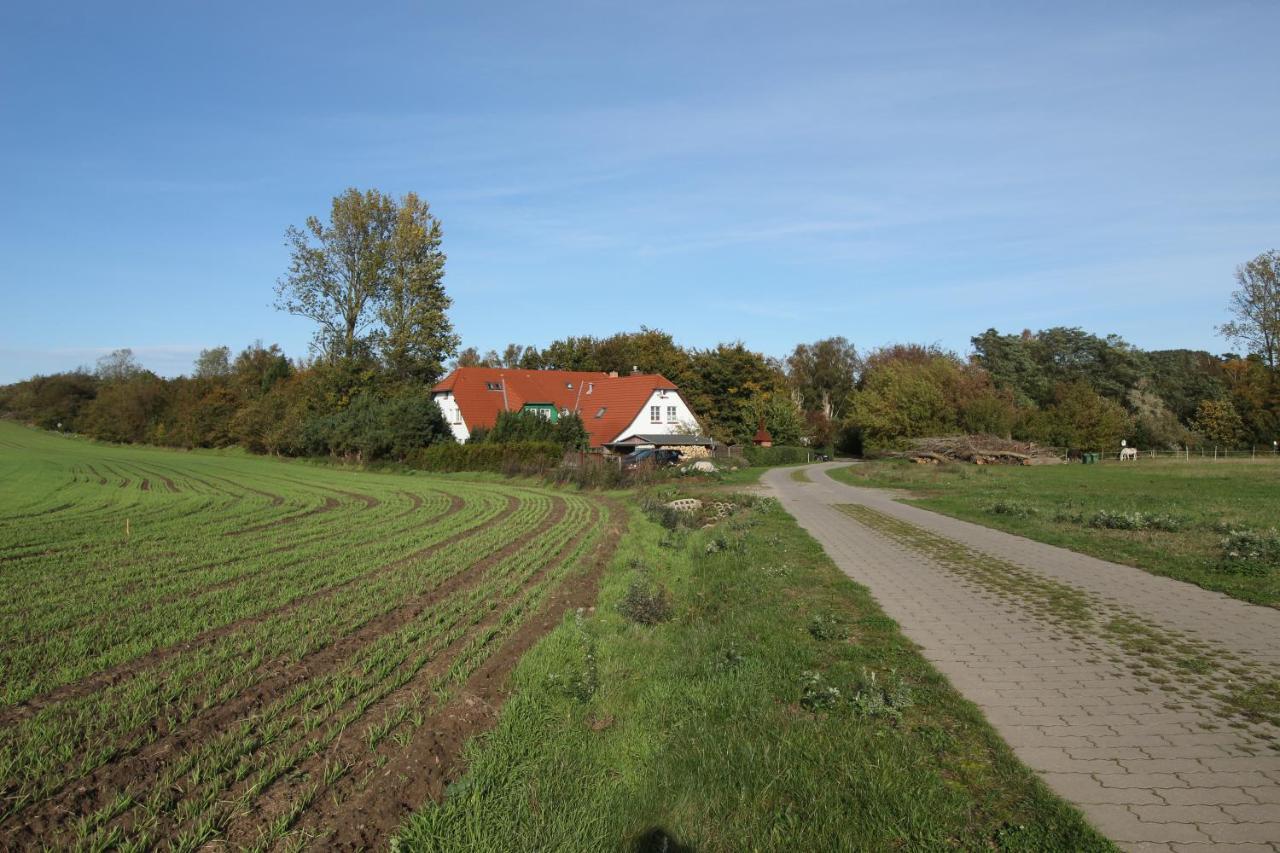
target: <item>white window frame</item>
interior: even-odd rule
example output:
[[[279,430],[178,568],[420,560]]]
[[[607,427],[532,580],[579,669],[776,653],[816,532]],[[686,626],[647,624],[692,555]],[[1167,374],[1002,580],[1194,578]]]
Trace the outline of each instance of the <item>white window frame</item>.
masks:
[[[676,423],[678,419],[677,412],[677,407],[673,405],[669,405],[666,407],[667,423]]]
[[[657,424],[661,423],[661,405],[650,405],[650,423]]]

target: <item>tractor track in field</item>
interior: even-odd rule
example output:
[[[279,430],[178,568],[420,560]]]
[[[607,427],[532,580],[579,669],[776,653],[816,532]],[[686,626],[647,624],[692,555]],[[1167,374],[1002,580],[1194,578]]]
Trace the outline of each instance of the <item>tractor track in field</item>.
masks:
[[[224,731],[237,719],[262,710],[297,684],[325,675],[359,649],[420,615],[424,610],[462,588],[554,526],[567,510],[563,499],[558,498],[546,517],[536,526],[487,557],[442,580],[438,586],[366,622],[356,630],[295,663],[283,659],[266,662],[258,670],[265,675],[232,700],[221,703],[174,729],[168,729],[163,721],[156,720],[151,726],[155,740],[77,779],[71,779],[47,797],[14,816],[19,825],[6,829],[13,837],[34,842],[67,830],[69,816],[89,814],[105,805],[110,795],[143,780],[156,778],[177,756]],[[519,501],[508,495],[508,507],[488,523],[496,523],[518,509]],[[469,537],[456,535],[427,549],[434,550]],[[408,563],[412,556],[384,565],[383,570]],[[482,530],[483,524],[463,532],[471,535]],[[133,731],[121,739],[129,740],[139,733]]]
[[[140,471],[147,473],[156,478],[161,482],[170,493],[177,493],[181,491],[177,486],[174,480],[162,474],[153,467],[137,466]]]
[[[76,698],[110,687],[171,658],[195,651],[225,636],[274,618],[350,586],[427,556],[443,548],[482,532],[482,524],[458,532],[430,545],[336,584],[297,597],[274,608],[211,629],[181,643],[154,650],[144,655],[99,672],[79,681],[68,684],[0,711],[0,727],[12,725],[37,713],[45,707]],[[518,509],[519,503],[513,496],[507,496],[508,505],[486,523],[499,523]]]
[[[430,596],[432,600],[401,609],[383,634],[391,633],[413,622],[432,604],[473,587],[491,570],[523,551],[538,538],[554,528],[567,515],[567,506],[561,499],[539,526],[456,575]],[[361,721],[376,719],[397,705],[404,696],[423,691],[452,666],[458,654],[472,639],[501,618],[506,609],[496,608],[435,654],[409,680],[378,700],[362,714]],[[250,814],[242,817],[227,835],[232,843],[252,844],[251,828],[260,827],[291,806],[293,790],[282,778],[266,788]],[[359,727],[354,723],[330,748],[306,760],[291,770],[290,777],[308,774],[322,768],[326,762],[349,759],[353,767],[343,778],[353,779],[355,768],[365,769],[369,751],[360,740],[349,736]],[[536,574],[538,578],[562,566],[578,543],[590,533],[591,525],[588,521],[548,561]]]
[[[306,510],[296,514],[272,520],[272,521],[236,530],[224,531],[222,535],[228,537],[235,537],[288,525],[322,514],[327,513],[339,508],[343,504],[338,499],[331,497],[326,497],[321,505]]]
[[[0,523],[47,516],[72,508],[75,504],[68,502],[43,510],[16,515],[0,517]]]
[[[138,604],[134,612],[140,614],[194,595],[201,596],[234,586],[268,571],[274,572],[295,567],[310,558],[304,559],[234,576],[189,592],[171,594]],[[456,495],[448,495],[450,503],[443,511],[415,522],[410,528],[401,527],[387,532],[388,536],[400,535],[413,527],[433,524],[461,510],[466,502]],[[331,539],[342,531],[330,530],[292,543],[268,549],[261,554],[279,554]],[[259,554],[249,553],[231,560],[218,560],[177,569],[174,575],[213,569],[252,559]],[[82,630],[89,624],[109,621],[109,614],[102,614],[97,618],[81,619],[45,634],[45,639]],[[400,492],[410,499],[412,506],[384,520],[389,522],[400,519],[420,509],[424,502],[421,496],[408,492]],[[114,569],[167,557],[175,556],[175,551],[150,556],[144,560],[133,560],[115,564]],[[121,588],[120,595],[131,592],[131,588]],[[0,724],[4,723],[4,713],[0,710]],[[141,582],[131,585],[136,588]]]
[[[274,573],[290,569],[307,562],[311,557],[304,558],[266,568],[244,573],[185,592],[162,595],[153,599],[136,603],[132,612],[136,615],[141,615],[163,606],[194,597],[204,596],[245,583],[265,573]],[[45,640],[82,631],[87,627],[99,623],[109,623],[111,614],[102,613],[95,617],[77,618],[71,623],[49,631],[43,636]],[[417,521],[408,528],[401,527],[387,532],[388,537],[398,535],[414,527],[433,524],[461,510],[465,502],[457,496],[451,496],[450,504],[439,513]],[[330,539],[342,531],[329,531],[316,536],[267,550],[263,554],[283,553]],[[178,569],[174,575],[211,569],[251,560],[259,554],[250,553],[231,560],[214,561]],[[410,508],[385,520],[389,522],[406,516],[422,506],[423,501],[410,493],[404,493],[417,499]],[[142,581],[119,590],[121,596],[132,592]],[[143,561],[130,561],[117,566],[130,565]],[[0,710],[0,724],[4,723],[4,714]],[[156,555],[147,559],[155,559],[164,555]]]
[[[304,813],[298,825],[304,835],[309,832],[322,837],[322,827],[335,830],[322,841],[325,850],[364,850],[384,845],[411,812],[430,800],[440,800],[447,786],[464,773],[463,750],[469,740],[493,727],[510,692],[509,676],[521,658],[539,640],[559,625],[569,611],[593,606],[597,598],[599,581],[623,532],[625,513],[610,499],[599,500],[606,522],[585,572],[569,574],[545,596],[531,617],[524,621],[493,654],[489,655],[446,703],[415,728],[408,745],[394,753],[369,781],[368,786],[349,799],[321,797]],[[560,553],[571,555],[579,543],[595,529],[594,521]],[[353,786],[358,775],[351,771],[340,780]]]

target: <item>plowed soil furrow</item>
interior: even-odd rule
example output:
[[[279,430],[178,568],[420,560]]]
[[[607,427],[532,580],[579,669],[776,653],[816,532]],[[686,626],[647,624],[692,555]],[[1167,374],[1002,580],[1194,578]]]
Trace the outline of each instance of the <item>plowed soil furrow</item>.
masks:
[[[61,817],[69,810],[87,814],[103,806],[123,787],[143,788],[171,765],[175,758],[232,728],[240,720],[251,717],[280,699],[296,686],[329,673],[380,636],[393,631],[419,617],[428,608],[472,584],[490,568],[520,550],[556,524],[565,513],[564,500],[557,498],[548,516],[543,521],[496,552],[449,577],[432,590],[364,624],[359,629],[298,662],[268,661],[260,668],[261,678],[247,691],[186,722],[177,731],[156,731],[157,739],[134,754],[122,757],[79,780],[76,785],[32,807],[20,816],[22,823],[17,832],[35,838],[44,838],[61,827]],[[514,504],[509,502],[508,511],[514,511]]]
[[[398,610],[391,610],[365,623],[355,633],[326,646],[317,653],[297,664],[282,660],[265,661],[255,672],[254,685],[239,695],[182,724],[176,731],[170,729],[167,720],[155,719],[142,731],[131,732],[121,738],[121,743],[133,743],[145,735],[150,739],[143,745],[127,750],[111,763],[58,787],[46,799],[23,810],[19,820],[28,820],[28,816],[48,812],[44,817],[30,818],[43,827],[57,827],[58,815],[77,810],[97,797],[132,783],[148,773],[145,769],[216,733],[244,707],[257,708],[270,703],[280,691],[322,672],[344,653],[369,642],[396,621]],[[406,557],[402,557],[375,570],[381,572],[405,565],[448,545],[460,542],[480,532],[484,527],[476,526]],[[190,643],[137,659],[137,664],[147,660],[152,665],[189,649]],[[459,585],[456,575],[445,580],[440,591],[424,596],[429,600],[418,607],[419,611]],[[489,523],[499,523],[517,509],[520,503],[508,495],[507,506]],[[94,688],[99,689],[138,674],[144,667],[132,666],[108,683]],[[23,719],[40,709],[19,705],[14,708],[24,710]],[[267,621],[265,616],[243,621],[249,625]],[[537,534],[535,530],[522,537],[521,542]],[[42,703],[41,708],[55,703],[50,700]],[[357,578],[342,585],[347,586],[361,579]],[[77,682],[76,688],[83,688],[85,682]]]
[[[0,522],[6,522],[38,517],[44,517],[64,511],[73,507],[74,503],[64,503],[42,510],[16,515],[0,517]]]
[[[287,516],[268,522],[236,530],[224,531],[223,536],[234,537],[296,523],[317,515],[333,511],[342,505],[336,498],[326,497],[321,505],[291,516]]]
[[[133,619],[157,608],[197,596],[205,597],[256,579],[268,578],[302,564],[310,557],[249,571],[178,594],[162,594],[158,592],[149,600],[133,605],[130,612]],[[79,617],[58,628],[45,632],[42,643],[59,635],[76,633],[96,624],[108,624],[116,619],[115,613],[100,612],[95,615]],[[252,562],[259,553],[248,552],[226,560],[213,561],[178,569],[176,573],[184,575]],[[385,533],[390,538],[417,527],[433,524],[458,511],[466,504],[455,495],[448,506],[437,514],[418,520],[407,528],[398,528]],[[261,553],[284,553],[338,537],[345,530],[331,529],[327,532],[267,550]],[[406,496],[416,498],[409,509],[387,518],[387,522],[397,520],[422,506],[422,498],[406,492]],[[136,585],[130,589],[118,589],[118,597],[137,592]]]
[[[223,637],[272,619],[372,577],[415,561],[480,533],[483,528],[478,526],[463,530],[445,539],[344,581],[295,598],[276,608],[214,628],[180,644],[155,650],[143,656],[102,671],[80,681],[62,686],[42,695],[0,711],[0,728],[28,718],[45,707],[96,692],[156,666],[177,656],[195,651]],[[490,524],[497,524],[516,511],[519,501],[509,496],[507,507],[491,519]]]
[[[597,597],[599,580],[623,531],[623,511],[611,502],[601,502],[609,519],[589,563],[589,571],[569,575],[545,598],[533,617],[527,620],[473,672],[446,705],[414,729],[409,745],[391,754],[388,761],[371,776],[365,788],[347,799],[318,796],[297,826],[320,837],[311,847],[326,850],[362,850],[383,847],[410,813],[430,799],[440,800],[446,787],[463,774],[462,749],[471,738],[492,728],[509,693],[509,675],[522,656],[541,638],[555,628],[569,611],[593,606]],[[359,774],[349,773],[354,782]]]
[[[238,817],[226,834],[232,845],[249,844],[260,827],[271,823],[294,808],[299,791],[295,779],[316,779],[326,766],[345,766],[349,768],[339,780],[322,789],[324,800],[341,802],[351,796],[360,780],[376,769],[395,749],[394,740],[386,737],[377,750],[369,750],[362,738],[362,733],[371,722],[382,719],[408,702],[421,705],[420,711],[429,712],[435,687],[473,640],[502,620],[509,608],[498,607],[471,625],[444,648],[437,652],[404,684],[396,688],[366,710],[358,722],[351,725],[332,745],[308,759],[266,790],[248,814]],[[593,512],[546,561],[522,584],[519,592],[508,600],[511,604],[520,601],[526,592],[566,565],[596,528],[597,515]],[[474,567],[481,576],[521,551],[510,548],[484,561],[489,565]]]
[[[206,597],[219,591],[239,586],[265,573],[271,576],[298,566],[313,557],[305,558],[234,576],[183,594],[183,598],[194,596]],[[107,624],[117,617],[113,612],[101,612],[96,616],[72,619],[65,627],[45,632],[39,641],[47,643],[51,638],[82,632],[95,624]],[[397,536],[415,528],[433,524],[461,510],[466,503],[454,494],[445,510],[417,521],[407,527],[401,527],[385,532],[386,536]],[[131,606],[131,617],[136,618],[159,606],[179,601],[178,595],[160,595],[156,597]],[[282,553],[331,539],[344,531],[330,530],[325,533],[269,550],[264,553]],[[250,553],[229,561],[221,560],[181,569],[181,573],[199,571],[252,560],[255,555]],[[385,520],[389,522],[403,517],[424,502],[419,498],[410,509]],[[128,591],[118,591],[116,595],[117,600]],[[4,713],[0,711],[0,724],[4,719]]]

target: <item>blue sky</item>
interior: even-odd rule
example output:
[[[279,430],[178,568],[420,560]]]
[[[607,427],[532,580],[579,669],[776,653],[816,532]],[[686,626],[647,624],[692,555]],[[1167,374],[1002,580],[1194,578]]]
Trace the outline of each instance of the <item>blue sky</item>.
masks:
[[[967,350],[969,336],[992,326],[1009,331],[1066,324],[1120,334],[1142,347],[1228,348],[1212,331],[1222,320],[1236,265],[1280,243],[1279,3],[1269,2],[1049,3],[489,3],[485,4],[171,3],[5,4],[0,14],[0,317],[0,382],[92,362],[101,352],[127,345],[158,373],[185,372],[199,348],[264,340],[303,356],[311,329],[271,308],[274,283],[288,265],[282,234],[349,186],[424,195],[444,224],[453,319],[465,342],[483,349],[652,326],[696,347],[733,339],[778,356],[799,342],[840,334],[864,348],[907,339]]]

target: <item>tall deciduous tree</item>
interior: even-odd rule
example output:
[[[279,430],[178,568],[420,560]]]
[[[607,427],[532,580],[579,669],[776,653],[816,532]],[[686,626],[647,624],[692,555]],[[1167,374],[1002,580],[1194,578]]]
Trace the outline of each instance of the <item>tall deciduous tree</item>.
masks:
[[[858,354],[853,344],[843,337],[833,337],[810,344],[798,344],[787,359],[788,379],[801,398],[801,404],[806,412],[820,412],[830,421],[839,421],[844,417],[857,380],[860,367]]]
[[[457,349],[459,342],[446,313],[452,303],[443,286],[445,256],[441,249],[442,233],[440,223],[430,212],[428,204],[410,192],[401,200],[390,240],[387,283],[384,296],[378,302],[378,317],[383,327],[379,340],[379,349],[386,366],[396,379],[431,384],[440,376],[444,363]]]
[[[333,199],[328,223],[309,216],[305,229],[289,227],[286,238],[292,254],[288,273],[277,285],[277,308],[316,322],[315,348],[330,361],[357,362],[378,355],[394,378],[430,382],[438,376],[443,362],[455,352],[458,343],[446,314],[451,302],[442,286],[445,257],[441,250],[441,227],[426,203],[411,193],[398,201],[376,190],[361,191],[351,188]]]
[[[208,380],[224,378],[230,375],[231,371],[230,362],[230,349],[226,346],[220,346],[201,351],[195,362],[194,369],[195,378]]]
[[[1193,426],[1209,443],[1230,448],[1238,444],[1244,435],[1244,424],[1238,412],[1229,400],[1204,400],[1198,406]]]
[[[1220,334],[1246,347],[1250,352],[1259,355],[1270,369],[1275,370],[1280,366],[1280,251],[1272,250],[1259,255],[1251,261],[1237,268],[1236,277],[1238,288],[1232,293],[1229,309],[1234,319],[1219,327]]]
[[[125,381],[135,377],[142,373],[143,369],[137,361],[131,348],[121,348],[99,358],[97,362],[96,373],[97,377],[105,382]]]

